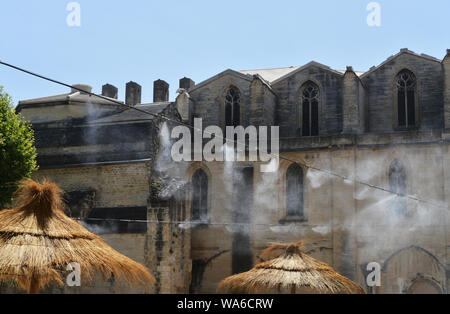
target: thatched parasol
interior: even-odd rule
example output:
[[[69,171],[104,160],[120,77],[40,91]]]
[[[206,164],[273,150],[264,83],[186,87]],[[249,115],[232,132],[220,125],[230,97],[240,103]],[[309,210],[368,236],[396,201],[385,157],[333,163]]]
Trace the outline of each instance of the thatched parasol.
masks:
[[[41,184],[30,180],[22,182],[18,193],[19,207],[0,211],[0,279],[13,279],[30,293],[37,293],[39,289],[50,282],[63,283],[60,273],[65,270],[68,264],[74,262],[80,264],[82,280],[91,281],[97,270],[106,278],[122,278],[129,284],[140,285],[147,289],[155,280],[144,266],[119,253],[106,244],[100,237],[90,232],[79,223],[67,217],[63,211],[62,192],[55,184],[45,181]]]
[[[284,244],[276,243],[261,253],[261,257],[268,256],[281,250],[282,254],[275,258],[261,263],[257,265],[249,271],[228,277],[221,282],[218,287],[218,292],[227,293],[302,293],[311,294],[315,293],[330,294],[365,294],[364,290],[356,283],[334,271],[330,266],[303,253],[301,249],[301,242],[290,244]]]

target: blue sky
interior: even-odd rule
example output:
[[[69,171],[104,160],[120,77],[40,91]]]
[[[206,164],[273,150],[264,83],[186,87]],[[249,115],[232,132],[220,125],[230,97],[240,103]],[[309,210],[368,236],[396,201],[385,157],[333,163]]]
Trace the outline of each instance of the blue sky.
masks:
[[[81,8],[81,27],[69,27],[66,22],[68,0],[42,0],[38,1],[20,0],[10,1],[2,0],[0,22],[2,33],[0,44],[0,60],[20,66],[30,70],[71,84],[82,83],[92,85],[94,92],[100,93],[102,84],[109,83],[119,87],[119,98],[123,100],[126,81],[133,80],[142,85],[142,102],[152,102],[153,81],[160,78],[170,83],[170,99],[174,99],[179,79],[186,75],[198,83],[228,68],[240,70],[302,65],[313,60],[340,70],[351,64],[355,70],[365,71],[406,47],[418,53],[425,53],[441,59],[450,45],[450,18],[450,0],[377,0],[381,7],[381,27],[368,27],[366,19],[369,12],[365,9],[370,0],[317,0],[313,1],[287,0],[226,0],[155,1],[77,0]],[[69,89],[0,66],[0,82],[16,104],[18,100],[63,93]]]

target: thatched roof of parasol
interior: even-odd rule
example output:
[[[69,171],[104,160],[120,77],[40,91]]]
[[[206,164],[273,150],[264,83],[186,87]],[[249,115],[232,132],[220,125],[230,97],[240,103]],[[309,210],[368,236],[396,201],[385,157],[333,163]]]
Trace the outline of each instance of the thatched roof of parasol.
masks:
[[[284,244],[276,243],[261,253],[261,257],[268,256],[278,252],[278,256],[270,260],[257,264],[254,268],[249,271],[231,276],[223,280],[218,287],[218,292],[227,293],[301,293],[342,294],[365,294],[364,290],[357,284],[336,272],[328,265],[303,253],[301,249],[301,242],[290,244]]]
[[[68,264],[74,262],[80,264],[82,280],[90,281],[98,270],[106,278],[121,278],[131,285],[140,285],[147,289],[154,283],[154,279],[144,266],[119,253],[109,246],[98,236],[88,231],[78,222],[67,217],[63,211],[62,191],[55,184],[45,181],[41,184],[30,180],[22,182],[19,192],[18,207],[0,211],[0,279],[8,278],[16,280],[24,289],[29,289],[32,282],[38,282],[42,287],[52,281],[62,285],[61,271],[65,271]]]

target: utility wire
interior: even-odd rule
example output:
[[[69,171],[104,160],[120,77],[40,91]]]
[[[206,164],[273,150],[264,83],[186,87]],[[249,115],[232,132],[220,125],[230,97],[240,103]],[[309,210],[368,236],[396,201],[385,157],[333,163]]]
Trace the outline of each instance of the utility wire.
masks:
[[[175,120],[160,114],[149,112],[110,98],[90,92],[84,90],[66,83],[41,75],[22,68],[2,61],[0,59],[0,64],[36,77],[76,90],[89,95],[95,97],[114,103],[126,108],[135,110],[142,113],[171,122],[188,127],[193,130],[203,132],[202,130],[184,122]],[[401,194],[382,187],[338,174],[331,171],[312,166],[300,161],[295,160],[282,156],[279,154],[271,154],[280,159],[281,159],[304,166],[306,168],[325,173],[330,176],[334,176],[343,180],[367,186],[381,191],[427,204],[439,208],[447,209],[448,205],[443,207],[431,201],[418,198],[414,196]],[[214,134],[215,137],[236,144],[242,144],[247,150],[249,147],[245,142],[241,143],[233,139],[227,139]],[[214,133],[203,131],[204,132],[212,136]]]
[[[236,225],[241,226],[254,226],[277,227],[290,227],[290,223],[288,220],[285,224],[267,223],[256,223],[248,222],[250,223],[227,222],[220,222],[198,221],[167,221],[163,220],[159,221],[152,220],[148,220],[108,218],[84,218],[70,217],[70,218],[78,221],[87,222],[91,221],[96,222],[121,222],[134,223],[167,224],[181,225],[186,226],[186,228],[204,225],[225,226],[232,226]],[[331,228],[332,223],[318,224],[308,224],[309,227],[320,226],[330,226]],[[429,224],[434,227],[441,226],[448,226],[444,224]],[[372,227],[379,226],[381,227],[386,225],[376,224],[371,224]],[[345,225],[346,223],[344,222],[338,225]],[[295,223],[295,221],[291,222]]]

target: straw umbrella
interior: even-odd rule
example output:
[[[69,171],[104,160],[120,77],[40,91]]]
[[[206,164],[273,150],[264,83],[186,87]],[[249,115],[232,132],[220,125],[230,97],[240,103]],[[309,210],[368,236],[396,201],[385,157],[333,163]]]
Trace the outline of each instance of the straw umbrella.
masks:
[[[276,258],[263,262],[257,265],[249,271],[228,277],[221,282],[218,287],[218,292],[227,293],[249,293],[253,294],[260,293],[300,293],[311,294],[315,293],[330,294],[365,294],[364,290],[358,285],[349,279],[335,272],[330,266],[303,253],[301,249],[301,242],[289,244],[282,244],[278,243],[274,244],[263,252],[261,256],[267,256],[277,252],[282,252]]]
[[[91,281],[97,270],[106,278],[122,278],[129,284],[142,286],[147,290],[155,280],[144,266],[119,253],[106,244],[100,237],[90,232],[79,223],[67,217],[63,211],[62,192],[57,185],[44,180],[42,184],[29,180],[23,182],[18,192],[18,206],[13,209],[7,209],[0,211],[0,279],[13,279],[30,293],[38,293],[39,288],[44,286],[51,282],[55,282],[62,285],[63,281],[60,273],[65,270],[68,264],[74,262],[79,264],[82,278]]]

